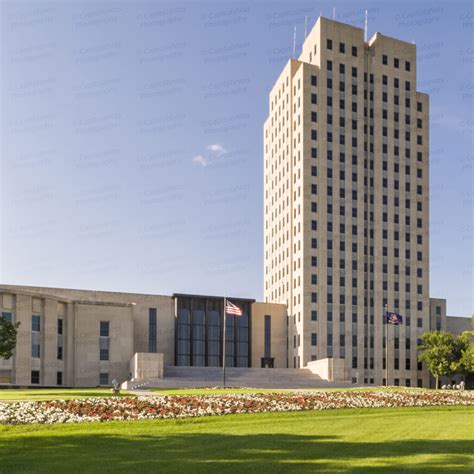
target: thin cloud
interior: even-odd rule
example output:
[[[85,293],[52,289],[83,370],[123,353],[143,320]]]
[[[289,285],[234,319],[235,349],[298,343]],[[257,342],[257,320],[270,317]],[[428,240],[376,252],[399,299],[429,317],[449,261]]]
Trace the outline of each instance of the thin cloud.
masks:
[[[228,152],[227,151],[221,144],[212,144],[207,146],[207,149],[219,156]]]
[[[208,161],[207,158],[202,155],[198,155],[194,157],[192,161],[199,164],[204,167],[205,167],[208,165]]]
[[[192,160],[195,163],[205,167],[213,164],[214,160],[228,153],[227,149],[222,145],[218,143],[214,143],[216,144],[211,144],[206,146],[206,150],[208,150],[208,154],[200,154],[195,156]]]

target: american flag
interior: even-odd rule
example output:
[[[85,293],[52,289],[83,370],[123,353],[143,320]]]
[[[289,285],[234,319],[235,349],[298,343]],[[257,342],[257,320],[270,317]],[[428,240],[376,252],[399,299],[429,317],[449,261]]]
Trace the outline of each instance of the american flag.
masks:
[[[243,313],[241,308],[236,305],[232,303],[228,300],[226,300],[226,314],[229,314],[237,316],[242,316]]]

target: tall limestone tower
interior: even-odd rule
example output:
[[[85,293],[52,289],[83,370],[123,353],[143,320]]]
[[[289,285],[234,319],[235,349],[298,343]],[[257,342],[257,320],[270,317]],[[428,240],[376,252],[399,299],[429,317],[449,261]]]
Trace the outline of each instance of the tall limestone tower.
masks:
[[[287,304],[288,311],[288,367],[303,367],[311,360],[330,358],[343,358],[348,378],[359,382],[383,384],[386,377],[384,307],[403,315],[403,325],[388,327],[388,383],[404,385],[428,385],[428,373],[417,363],[417,340],[429,327],[429,134],[429,98],[416,90],[416,45],[377,33],[367,42],[362,29],[320,17],[304,42],[299,58],[289,60],[270,92],[268,117],[264,125],[264,193],[265,301]]]

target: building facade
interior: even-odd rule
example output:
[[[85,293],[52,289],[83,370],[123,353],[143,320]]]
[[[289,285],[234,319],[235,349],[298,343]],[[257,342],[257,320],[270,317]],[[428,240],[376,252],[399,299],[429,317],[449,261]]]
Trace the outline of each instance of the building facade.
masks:
[[[320,17],[305,40],[299,59],[290,59],[270,92],[268,118],[264,125],[264,300],[285,304],[288,309],[288,367],[303,367],[310,361],[328,357],[343,358],[351,379],[383,385],[386,375],[384,309],[404,315],[403,325],[389,328],[389,384],[428,385],[428,373],[417,365],[417,340],[430,326],[429,287],[429,147],[429,96],[416,90],[416,46],[378,33],[367,42],[361,29]]]
[[[187,294],[159,295],[6,285],[0,285],[0,316],[20,325],[18,329],[17,344],[12,359],[0,359],[0,385],[84,387],[109,386],[114,378],[118,381],[156,379],[163,379],[163,369],[167,367],[222,367],[223,341],[223,298],[216,296],[192,295]],[[290,357],[288,349],[288,313],[285,305],[272,303],[259,303],[251,299],[231,298],[243,311],[243,316],[226,316],[226,366],[242,368],[288,368]],[[447,330],[457,334],[472,327],[469,318],[446,316],[446,300],[432,299],[430,306],[432,324],[429,330]],[[330,357],[307,363],[307,369],[326,380],[328,372],[338,370],[338,382],[363,384],[362,380],[351,380],[351,370],[340,364],[340,358]],[[413,372],[418,375],[418,367],[414,365]],[[393,351],[388,358],[396,357]]]
[[[12,358],[8,360],[0,359],[0,384],[82,387],[103,385],[108,386],[114,378],[121,382],[131,379],[131,367],[136,359],[136,354],[160,355],[164,366],[222,367],[223,335],[223,297],[177,294],[170,296],[82,290],[0,285],[0,315],[14,322],[19,322],[17,345]],[[232,302],[243,308],[243,316],[226,316],[226,367],[286,367],[286,309],[283,305],[257,302],[250,299],[232,298]],[[150,357],[151,364],[161,359]]]

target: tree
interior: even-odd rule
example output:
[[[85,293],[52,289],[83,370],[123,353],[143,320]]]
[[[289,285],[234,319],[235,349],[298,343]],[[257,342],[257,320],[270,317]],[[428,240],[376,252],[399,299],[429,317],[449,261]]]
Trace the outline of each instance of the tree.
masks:
[[[19,323],[14,324],[5,318],[0,315],[0,357],[7,359],[11,358],[13,354],[13,351],[16,345],[17,330]]]
[[[460,374],[467,375],[474,373],[474,331],[465,331],[458,336],[455,340],[454,349],[454,359],[452,363],[452,372]]]
[[[419,360],[425,362],[430,373],[435,377],[437,390],[438,386],[439,377],[451,375],[453,372],[453,363],[455,359],[455,337],[450,333],[442,331],[434,331],[432,332],[428,332],[422,335],[422,343],[418,348],[423,351],[419,356]]]

